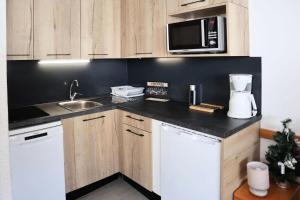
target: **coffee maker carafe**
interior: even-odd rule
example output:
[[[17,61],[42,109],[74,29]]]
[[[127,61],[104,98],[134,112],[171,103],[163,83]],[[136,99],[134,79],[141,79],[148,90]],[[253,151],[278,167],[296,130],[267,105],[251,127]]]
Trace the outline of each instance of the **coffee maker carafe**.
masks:
[[[257,108],[255,100],[253,94],[251,94],[252,84],[252,75],[250,74],[231,74],[229,75],[230,81],[230,96],[229,107],[228,116],[232,118],[243,119],[252,118],[250,117],[256,116],[257,112]]]

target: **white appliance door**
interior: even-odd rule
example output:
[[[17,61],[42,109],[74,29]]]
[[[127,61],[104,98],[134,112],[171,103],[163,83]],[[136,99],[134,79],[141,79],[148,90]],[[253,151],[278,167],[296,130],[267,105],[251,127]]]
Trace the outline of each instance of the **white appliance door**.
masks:
[[[162,200],[220,200],[220,171],[221,147],[220,143],[217,139],[209,138],[203,135],[197,134],[194,132],[188,131],[167,125],[163,125],[161,133],[161,194]]]
[[[61,126],[51,127],[53,128],[44,129],[18,135],[11,136],[10,139],[11,166],[12,170],[13,200],[65,200],[64,163],[63,140],[63,131]]]

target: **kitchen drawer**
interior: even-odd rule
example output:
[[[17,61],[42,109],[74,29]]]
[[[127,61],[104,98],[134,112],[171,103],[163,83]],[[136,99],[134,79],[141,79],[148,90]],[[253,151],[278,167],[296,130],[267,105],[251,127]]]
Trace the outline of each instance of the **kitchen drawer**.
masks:
[[[128,125],[135,127],[139,129],[141,129],[145,131],[150,132],[152,131],[152,119],[138,115],[124,111],[120,111],[120,114],[121,122]]]

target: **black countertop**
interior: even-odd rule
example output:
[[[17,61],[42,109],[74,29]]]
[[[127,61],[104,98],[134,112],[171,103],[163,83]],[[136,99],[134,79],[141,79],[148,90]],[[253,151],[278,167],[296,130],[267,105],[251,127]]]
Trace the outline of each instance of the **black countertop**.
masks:
[[[57,103],[52,103],[37,105],[37,107],[50,114],[50,116],[26,120],[9,124],[10,130],[26,127],[39,124],[46,123],[77,116],[115,109],[119,109],[137,114],[154,119],[198,131],[221,138],[226,138],[256,122],[262,119],[260,115],[249,119],[234,119],[227,117],[227,113],[224,111],[218,111],[212,114],[189,110],[188,105],[183,103],[175,102],[167,102],[167,103],[139,100],[131,102],[119,103],[113,101],[111,97],[100,97],[92,100],[102,103],[103,106],[79,112],[72,112],[57,105]]]

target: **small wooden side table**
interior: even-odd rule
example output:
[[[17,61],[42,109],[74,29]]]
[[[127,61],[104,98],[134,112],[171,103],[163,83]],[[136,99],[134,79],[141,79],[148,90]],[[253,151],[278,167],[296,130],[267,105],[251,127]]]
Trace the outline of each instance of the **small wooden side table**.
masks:
[[[300,186],[298,185],[294,185],[288,189],[282,189],[277,186],[276,185],[276,184],[272,182],[270,183],[270,187],[268,195],[264,197],[258,197],[250,193],[248,184],[246,183],[248,182],[244,182],[234,193],[234,200],[300,200]]]

